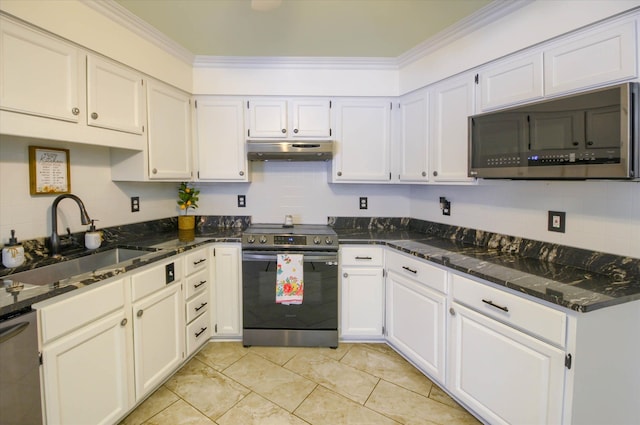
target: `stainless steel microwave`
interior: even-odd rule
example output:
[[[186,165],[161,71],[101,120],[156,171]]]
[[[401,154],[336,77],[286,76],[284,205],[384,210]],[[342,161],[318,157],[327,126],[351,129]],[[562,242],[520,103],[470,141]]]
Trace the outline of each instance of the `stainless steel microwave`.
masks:
[[[640,175],[640,159],[638,136],[639,116],[638,83],[625,83],[614,86],[538,102],[494,112],[476,115],[469,117],[469,177],[516,179],[638,179]]]

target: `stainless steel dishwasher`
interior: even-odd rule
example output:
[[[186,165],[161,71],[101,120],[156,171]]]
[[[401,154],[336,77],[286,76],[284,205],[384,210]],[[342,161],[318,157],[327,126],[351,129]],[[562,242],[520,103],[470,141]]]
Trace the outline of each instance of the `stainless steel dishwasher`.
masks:
[[[39,360],[36,313],[32,311],[5,321],[0,322],[0,425],[23,425],[42,424],[41,393],[40,387]]]

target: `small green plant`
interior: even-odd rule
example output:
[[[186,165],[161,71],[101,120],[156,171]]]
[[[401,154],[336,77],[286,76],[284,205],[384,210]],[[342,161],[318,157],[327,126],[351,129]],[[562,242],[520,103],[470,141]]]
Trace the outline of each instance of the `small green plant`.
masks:
[[[188,185],[190,184],[186,182],[182,182],[178,189],[178,198],[177,203],[180,209],[184,211],[186,216],[189,209],[194,209],[198,208],[197,202],[199,201],[199,196],[200,191]]]

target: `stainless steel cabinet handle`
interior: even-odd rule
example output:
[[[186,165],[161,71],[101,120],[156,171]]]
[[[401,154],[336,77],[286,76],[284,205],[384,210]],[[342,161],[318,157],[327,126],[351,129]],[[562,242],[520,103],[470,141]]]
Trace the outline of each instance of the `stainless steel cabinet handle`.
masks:
[[[96,119],[98,118],[98,114],[94,112],[92,113],[91,114],[91,118],[95,120]]]
[[[199,283],[194,285],[194,289],[195,289],[205,284],[206,284],[207,281],[205,279],[204,281],[200,281]]]
[[[417,274],[417,270],[412,269],[406,266],[402,266],[403,269],[408,271],[414,274]]]
[[[199,307],[195,307],[195,311],[197,312],[203,308],[207,305],[207,302],[203,302]]]
[[[120,323],[121,326],[125,326],[128,322],[127,318],[124,318]]]
[[[344,272],[346,273],[343,273],[343,277],[346,278],[348,278],[348,273]]]
[[[490,300],[482,299],[482,303],[483,302],[493,307],[501,310],[505,312],[509,312],[508,307],[502,306],[495,304]]]
[[[143,313],[143,310],[142,309],[138,311],[136,315],[138,316],[136,317],[142,317]]]
[[[195,333],[195,337],[197,338],[204,333],[207,329],[207,327],[202,327],[200,331]]]
[[[79,115],[80,111],[79,108],[75,107],[72,110],[72,114],[75,115]]]

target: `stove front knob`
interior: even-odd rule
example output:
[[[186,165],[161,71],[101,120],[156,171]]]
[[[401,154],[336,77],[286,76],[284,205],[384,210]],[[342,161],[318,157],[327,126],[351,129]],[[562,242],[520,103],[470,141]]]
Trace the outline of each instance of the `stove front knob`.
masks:
[[[259,241],[261,244],[265,244],[267,242],[267,238],[265,236],[261,236],[259,240]]]
[[[247,241],[249,244],[253,244],[255,241],[255,237],[253,236],[248,236]]]
[[[326,237],[325,242],[328,246],[329,245],[333,244],[333,239],[330,237]]]
[[[313,242],[315,245],[319,245],[321,242],[321,241],[320,237],[316,236],[313,238]]]

